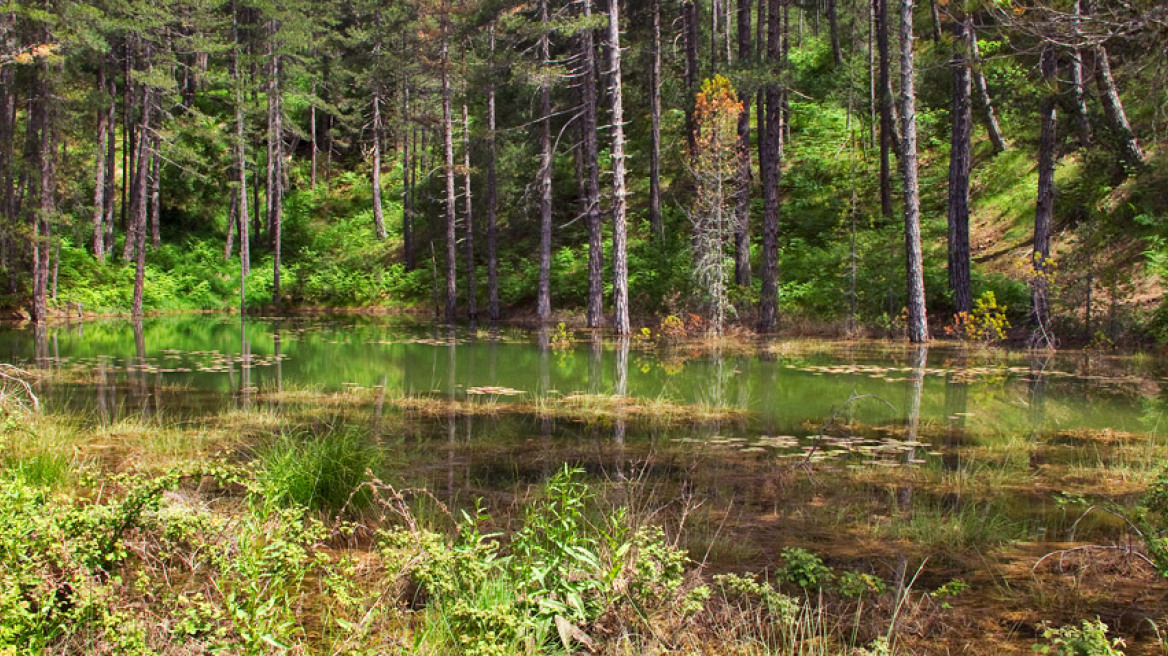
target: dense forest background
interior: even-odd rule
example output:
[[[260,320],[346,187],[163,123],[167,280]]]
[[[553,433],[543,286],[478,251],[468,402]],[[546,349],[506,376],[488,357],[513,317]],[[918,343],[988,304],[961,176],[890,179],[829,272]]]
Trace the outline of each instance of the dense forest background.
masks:
[[[564,318],[619,331],[669,315],[680,329],[790,328],[906,335],[915,341],[938,335],[1107,344],[1125,338],[1168,338],[1168,311],[1161,308],[1162,281],[1168,274],[1168,8],[1156,0],[1043,0],[1038,2],[837,0],[532,0],[385,0],[153,0],[44,1],[0,4],[0,306],[39,322],[56,314],[238,308],[281,310],[310,306],[413,306],[453,319]]]

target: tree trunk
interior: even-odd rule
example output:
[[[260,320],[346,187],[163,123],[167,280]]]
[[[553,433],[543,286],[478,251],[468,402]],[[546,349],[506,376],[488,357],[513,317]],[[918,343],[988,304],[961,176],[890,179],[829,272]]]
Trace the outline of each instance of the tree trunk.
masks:
[[[1118,140],[1121,157],[1127,166],[1137,170],[1144,165],[1144,155],[1128,120],[1111,72],[1108,54],[1103,44],[1095,47],[1096,80],[1104,113]]]
[[[651,144],[650,155],[649,221],[651,234],[659,240],[663,239],[664,232],[661,207],[660,158],[661,126],[661,31],[660,0],[652,0],[652,30],[651,53],[650,89]]]
[[[249,229],[250,221],[248,207],[247,172],[248,164],[246,152],[243,86],[243,73],[240,67],[239,54],[239,40],[235,2],[232,2],[232,32],[233,36],[232,69],[234,91],[235,137],[233,147],[237,180],[237,196],[241,279],[240,283],[241,305],[242,310],[246,277],[250,271],[250,250]]]
[[[113,253],[115,239],[115,220],[116,202],[115,185],[117,125],[117,106],[116,102],[117,94],[116,84],[111,64],[111,69],[107,78],[108,84],[109,102],[106,109],[106,121],[107,128],[105,150],[105,190],[103,196],[104,248],[103,261],[109,258]]]
[[[457,292],[456,275],[456,203],[451,98],[452,94],[449,76],[449,6],[447,0],[443,0],[441,12],[441,46],[440,61],[443,143],[445,189],[446,193],[445,206],[446,230],[446,280],[445,321],[452,325],[456,319],[456,296]]]
[[[139,320],[143,315],[144,275],[145,271],[145,240],[147,224],[147,190],[150,162],[152,157],[151,146],[152,136],[150,130],[151,113],[153,108],[153,89],[148,85],[144,85],[141,124],[137,142],[135,160],[136,164],[135,177],[131,191],[131,199],[134,247],[136,257],[135,278],[132,305],[132,317]]]
[[[620,37],[619,0],[610,0],[609,15],[609,40],[612,87],[611,92],[611,109],[612,135],[611,158],[613,169],[613,264],[614,276],[613,291],[614,313],[614,331],[621,336],[630,334],[629,298],[628,293],[628,270],[626,236],[626,204],[623,99]]]
[[[1088,147],[1092,141],[1091,129],[1086,102],[1086,97],[1084,80],[1082,51],[1077,47],[1070,50],[1071,76],[1071,93],[1072,110],[1075,116],[1079,134],[1079,144],[1082,149]],[[1078,32],[1082,6],[1081,0],[1074,0],[1075,25],[1076,35]]]
[[[474,230],[471,179],[471,161],[468,107],[464,103],[463,111],[464,183],[465,245],[465,251],[467,275],[467,309],[469,321],[473,324],[477,319],[477,291],[476,274],[474,260]]]
[[[591,329],[603,326],[603,261],[602,228],[599,203],[599,154],[597,120],[596,77],[594,33],[589,28],[581,32],[581,62],[580,81],[583,105],[581,118],[584,201],[584,210],[589,237],[588,246],[588,283],[587,324]],[[585,20],[590,20],[592,13],[592,0],[583,0],[582,10]]]
[[[917,160],[917,148],[913,43],[913,0],[901,0],[901,93],[902,149],[900,158],[903,177],[908,309],[908,326],[909,340],[913,343],[923,343],[929,340],[923,274]]]
[[[932,30],[932,36],[934,43],[939,44],[941,43],[941,18],[939,13],[937,0],[930,0],[930,9],[932,20],[931,26]]]
[[[540,223],[539,270],[537,297],[537,315],[540,322],[549,320],[551,316],[550,293],[551,238],[552,230],[552,159],[550,86],[544,74],[539,85],[540,105],[540,168],[539,173]],[[539,40],[539,66],[542,68],[550,65],[550,58],[548,0],[539,0],[540,28],[541,32]]]
[[[150,191],[151,243],[152,248],[156,249],[160,247],[160,186],[161,160],[156,147],[152,149],[152,160],[150,176],[151,193]]]
[[[1057,53],[1052,45],[1048,44],[1043,47],[1040,59],[1040,67],[1044,83],[1047,87],[1040,109],[1041,125],[1038,158],[1038,181],[1034,230],[1031,282],[1031,303],[1032,343],[1037,346],[1053,347],[1053,338],[1049,331],[1048,285],[1051,225],[1053,215],[1055,152],[1057,145],[1057,109],[1058,103],[1057,80]]]
[[[954,55],[952,60],[953,88],[951,116],[951,145],[949,165],[948,218],[949,238],[949,288],[953,293],[955,310],[959,313],[969,313],[972,309],[972,293],[970,273],[969,214],[969,190],[971,166],[971,139],[972,117],[970,104],[971,84],[968,61],[965,55],[967,22],[954,21]]]
[[[269,161],[269,173],[271,181],[269,188],[269,236],[273,252],[273,302],[278,308],[281,303],[281,258],[282,236],[282,213],[284,182],[283,157],[282,104],[281,73],[281,57],[276,53],[272,61],[271,84],[269,91],[269,100],[271,127],[269,138],[269,152],[274,161]]]
[[[310,188],[315,190],[317,182],[318,150],[317,127],[316,102],[316,83],[314,79],[312,86],[312,98],[310,102],[310,148]]]
[[[833,56],[833,60],[836,67],[841,67],[844,63],[844,59],[841,46],[837,16],[837,4],[836,0],[826,0],[826,7],[829,26],[830,38]]]
[[[735,232],[735,284],[741,287],[749,287],[751,277],[750,248],[750,187],[751,175],[750,98],[748,94],[741,94],[742,108],[738,122],[738,161],[739,165]],[[751,0],[738,0],[737,19],[738,57],[741,65],[748,65],[751,60]]]
[[[486,190],[487,196],[488,303],[488,315],[492,322],[498,321],[500,317],[497,260],[497,209],[496,150],[496,104],[495,87],[493,79],[488,85],[487,111],[488,131],[488,154]],[[493,65],[495,44],[494,23],[490,28],[491,61]]]
[[[382,125],[380,107],[380,94],[375,92],[373,96],[373,123],[372,127],[373,139],[372,196],[375,232],[378,240],[384,241],[387,236],[382,206],[381,189],[381,139]]]
[[[38,204],[33,217],[33,236],[34,274],[32,319],[37,323],[43,323],[47,318],[47,293],[50,257],[51,218],[55,212],[56,164],[55,159],[56,149],[53,116],[53,90],[50,78],[49,65],[42,59],[36,71],[36,87],[37,91],[34,111],[38,114],[35,122],[39,128],[38,143],[35,148],[38,178]]]
[[[983,116],[987,131],[996,153],[1004,152],[1008,147],[1000,128],[988,91],[986,80],[980,70],[980,54],[975,30],[971,21],[966,31],[970,46],[970,51],[973,59],[971,72],[973,87],[983,111]]]
[[[105,167],[106,161],[104,151],[110,126],[107,122],[108,114],[104,106],[98,110],[97,121],[97,145],[95,159],[95,177],[93,219],[93,252],[96,259],[102,265],[105,261],[104,228],[106,178],[107,172]],[[107,89],[105,65],[101,65],[98,69],[98,77],[97,86],[101,93],[106,93]]]
[[[781,180],[782,145],[782,90],[779,82],[771,81],[766,85],[766,101],[767,113],[764,137],[765,143],[760,161],[764,201],[763,234],[763,266],[759,313],[759,332],[773,332],[778,324],[778,248],[780,203],[779,188]],[[767,28],[767,52],[772,77],[778,75],[782,54],[781,34],[782,0],[769,0]]]
[[[226,229],[224,252],[224,262],[229,261],[234,249],[235,229],[238,219],[238,197],[233,193],[230,195],[228,217]]]
[[[889,41],[888,0],[874,0],[874,15],[878,57],[878,76],[877,91],[879,98],[880,132],[880,165],[879,182],[881,209],[881,215],[886,220],[890,220],[893,214],[891,167],[891,153],[894,147],[895,131],[893,120],[893,102],[891,82],[891,66]]]
[[[685,126],[688,151],[692,157],[696,150],[696,139],[694,115],[694,106],[699,74],[698,49],[698,22],[696,0],[684,0],[681,7],[682,15],[683,42],[685,53],[684,83],[687,92],[685,104],[686,118]]]
[[[6,269],[8,281],[7,287],[10,294],[14,292],[17,278],[14,274],[15,264],[15,242],[13,236],[16,226],[17,217],[15,212],[13,192],[14,174],[13,168],[14,140],[16,132],[15,113],[18,104],[14,87],[15,79],[15,66],[0,66],[0,268]],[[15,31],[12,27],[16,17],[8,14],[0,14],[0,48],[7,52],[16,47],[14,43]]]
[[[408,77],[404,82],[402,91],[403,97],[402,114],[403,118],[402,135],[403,144],[402,153],[402,172],[403,184],[402,201],[403,215],[402,219],[403,239],[403,250],[406,271],[414,270],[414,248],[413,219],[414,209],[413,196],[414,178],[415,174],[414,167],[416,157],[415,152],[417,148],[414,129],[411,124],[410,111],[410,92]]]

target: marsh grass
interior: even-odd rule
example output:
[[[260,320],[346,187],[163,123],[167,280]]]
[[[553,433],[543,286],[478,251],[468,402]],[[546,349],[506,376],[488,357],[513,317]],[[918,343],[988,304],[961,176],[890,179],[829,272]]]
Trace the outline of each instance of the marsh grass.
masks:
[[[364,485],[370,472],[381,473],[384,462],[382,451],[372,440],[368,432],[351,427],[319,434],[303,433],[282,433],[269,444],[256,450],[258,465],[257,479],[269,500],[284,506],[309,508],[316,511],[335,513],[345,509],[357,511],[367,506],[372,498]]]

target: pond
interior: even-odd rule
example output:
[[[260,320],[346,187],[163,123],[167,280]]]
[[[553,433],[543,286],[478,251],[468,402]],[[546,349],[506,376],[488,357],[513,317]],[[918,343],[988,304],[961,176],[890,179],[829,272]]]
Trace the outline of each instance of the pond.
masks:
[[[776,568],[783,547],[805,546],[838,565],[862,569],[903,584],[906,571],[927,560],[920,585],[940,586],[954,578],[986,583],[992,592],[968,595],[967,612],[998,615],[1036,613],[1033,598],[991,599],[996,582],[1025,571],[1056,548],[1122,539],[1123,523],[1104,512],[1081,516],[1094,503],[1129,504],[1158,473],[1165,454],[1165,366],[1158,359],[1072,352],[1041,354],[938,344],[924,350],[887,342],[735,341],[722,344],[671,342],[653,335],[620,341],[584,332],[452,329],[403,319],[345,316],[283,318],[192,315],[149,319],[136,325],[122,319],[55,325],[43,330],[0,327],[0,359],[45,373],[35,387],[45,412],[65,414],[96,428],[133,420],[155,426],[230,423],[239,436],[228,457],[248,457],[248,445],[278,431],[359,425],[385,446],[388,474],[405,484],[427,487],[446,502],[466,506],[478,499],[505,516],[518,490],[541,481],[565,463],[581,466],[596,479],[635,486],[640,503],[663,522],[673,521],[683,546],[713,569]],[[1134,631],[1163,604],[1133,600],[1110,619]],[[1160,594],[1158,582],[1131,593],[1140,599]]]

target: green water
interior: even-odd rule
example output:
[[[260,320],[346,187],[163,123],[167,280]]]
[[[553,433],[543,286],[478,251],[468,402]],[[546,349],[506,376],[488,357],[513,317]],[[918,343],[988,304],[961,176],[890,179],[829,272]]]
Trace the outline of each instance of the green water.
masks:
[[[77,382],[41,384],[46,409],[97,410],[100,404],[128,414],[140,410],[183,417],[215,412],[239,403],[241,392],[303,390],[326,392],[382,387],[392,394],[466,398],[468,394],[504,402],[578,393],[608,394],[745,411],[747,432],[799,436],[812,434],[833,415],[867,424],[959,428],[968,436],[1027,434],[1038,437],[1074,431],[1109,429],[1158,437],[1164,432],[1162,378],[1158,363],[1073,354],[1037,357],[1003,351],[966,353],[954,347],[933,346],[925,355],[902,346],[880,343],[761,342],[717,350],[637,341],[624,344],[577,333],[571,343],[514,329],[470,332],[394,319],[350,318],[249,319],[242,329],[238,317],[185,316],[148,319],[137,329],[127,320],[54,325],[38,335],[29,329],[0,328],[0,359],[19,365],[68,373]],[[506,388],[503,394],[476,394],[480,388]]]

